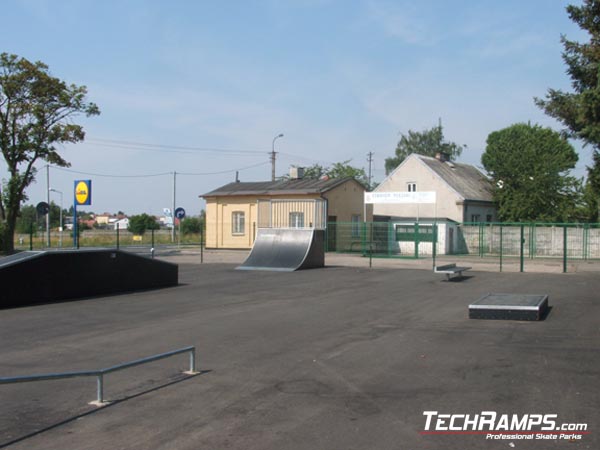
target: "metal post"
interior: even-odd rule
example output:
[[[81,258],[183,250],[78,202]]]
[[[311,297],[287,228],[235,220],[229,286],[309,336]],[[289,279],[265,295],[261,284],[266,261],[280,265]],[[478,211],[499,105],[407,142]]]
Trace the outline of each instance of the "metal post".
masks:
[[[190,372],[196,372],[195,355],[195,349],[193,349],[191,350],[190,351],[189,359],[190,363]]]
[[[49,249],[51,245],[50,234],[50,209],[46,215],[46,245]],[[50,191],[49,168],[49,164],[46,165],[47,184],[46,188],[47,198],[47,203],[50,208]]]
[[[151,232],[151,248],[153,248],[154,250],[155,244],[155,240],[154,231],[156,230],[152,229]]]
[[[436,265],[436,260],[437,232],[437,225],[434,221],[433,228],[433,234],[432,249],[433,265],[433,269],[435,269]]]
[[[520,226],[520,272],[524,272],[524,226],[522,223]]]
[[[503,227],[501,223],[500,228],[500,272],[502,272],[503,256]]]
[[[75,196],[74,194],[73,215],[73,225],[72,229],[73,233],[73,245],[75,248],[79,248],[78,230],[77,209],[77,204],[75,200]]]
[[[103,374],[98,374],[97,379],[97,403],[100,404],[104,402],[103,397]]]
[[[174,243],[175,241],[175,220],[176,198],[176,171],[174,171],[173,174],[173,201],[171,213],[172,224],[171,237],[171,242]]]
[[[373,231],[373,222],[371,222],[370,230],[369,249],[369,268],[372,268],[372,257]]]
[[[201,222],[200,227],[200,247],[201,263],[203,263],[203,256],[204,238],[203,240],[204,232],[204,224],[205,223]]]
[[[415,259],[418,259],[419,255],[419,223],[415,221],[414,228],[414,255]]]
[[[116,247],[118,251],[120,245],[119,234],[119,226],[118,222],[115,222],[116,234]]]
[[[563,273],[567,273],[567,226],[563,224]]]
[[[30,228],[30,234],[29,232],[30,238],[30,251],[33,250],[33,233],[34,225],[35,224],[31,223]]]

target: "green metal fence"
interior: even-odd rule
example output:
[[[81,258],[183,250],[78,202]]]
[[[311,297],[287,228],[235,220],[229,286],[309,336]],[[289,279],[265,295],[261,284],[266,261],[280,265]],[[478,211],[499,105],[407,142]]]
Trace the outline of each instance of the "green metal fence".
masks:
[[[327,224],[326,252],[356,253],[364,255],[372,255],[376,257],[415,258],[433,255],[439,246],[437,242],[437,225],[421,223],[360,222],[331,222]]]
[[[424,222],[411,223],[403,222],[343,222],[329,223],[327,229],[326,252],[358,253],[364,256],[404,258],[432,258],[448,256],[463,256],[496,259],[501,270],[504,263],[511,262],[518,262],[520,271],[524,271],[525,261],[535,259],[553,260],[566,271],[568,261],[600,260],[600,224],[522,223],[457,223],[449,221],[442,221],[438,223]]]
[[[87,230],[80,232],[78,246],[82,248],[97,247],[110,248],[133,247],[144,247],[153,248],[161,246],[177,246],[204,245],[204,232],[187,234],[181,233],[176,229],[173,235],[170,230],[148,230],[142,235],[136,235],[126,230]],[[47,236],[44,230],[35,230],[27,234],[16,234],[15,239],[15,248],[19,250],[33,250],[69,248],[74,248],[72,231],[67,230],[62,233],[52,231],[50,238],[50,246],[47,245]]]

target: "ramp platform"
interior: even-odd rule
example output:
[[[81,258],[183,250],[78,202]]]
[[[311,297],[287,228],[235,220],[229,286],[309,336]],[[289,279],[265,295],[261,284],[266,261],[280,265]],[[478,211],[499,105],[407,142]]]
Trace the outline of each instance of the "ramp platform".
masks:
[[[259,228],[253,247],[247,259],[241,266],[237,267],[238,270],[255,270],[292,271],[313,268],[324,267],[324,230],[306,229],[272,228]]]
[[[476,319],[514,320],[535,321],[543,320],[548,310],[548,295],[500,294],[502,293],[488,293],[477,301],[469,305],[469,319]]]
[[[130,291],[152,289],[178,285],[178,269],[177,265],[114,249],[86,249],[77,250],[26,251],[0,259],[0,284],[2,291],[0,298],[0,308],[14,307],[101,295],[115,294]]]

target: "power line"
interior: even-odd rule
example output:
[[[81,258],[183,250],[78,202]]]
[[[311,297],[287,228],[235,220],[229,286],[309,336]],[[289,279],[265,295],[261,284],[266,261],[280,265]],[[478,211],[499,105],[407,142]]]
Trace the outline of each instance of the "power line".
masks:
[[[167,172],[151,174],[126,175],[104,174],[80,171],[54,166],[50,166],[51,168],[67,172],[91,176],[114,178],[146,178],[164,176],[173,174],[173,172]],[[245,170],[256,167],[267,165],[270,162],[261,162],[261,163],[234,169],[225,170],[223,171],[199,173],[191,173],[177,172],[178,175],[195,176],[201,176],[222,174]]]
[[[107,174],[103,174],[87,172],[73,170],[55,166],[49,166],[52,168],[57,170],[85,175],[101,177],[120,178],[143,178],[163,176],[172,174],[172,172],[167,172],[154,174],[132,175],[123,175]]]
[[[86,140],[86,142],[106,145],[106,144],[122,146],[126,148],[148,149],[153,149],[157,151],[175,152],[172,150],[181,150],[195,152],[209,152],[232,153],[264,154],[270,152],[266,150],[248,149],[231,149],[211,147],[179,146],[179,145],[143,143],[139,142],[99,138],[91,138]]]
[[[269,162],[264,162],[256,164],[236,169],[232,169],[228,170],[215,172],[197,173],[189,173],[177,172],[178,175],[201,176],[210,175],[224,174],[227,173],[231,173],[256,167],[263,166],[271,163]]]

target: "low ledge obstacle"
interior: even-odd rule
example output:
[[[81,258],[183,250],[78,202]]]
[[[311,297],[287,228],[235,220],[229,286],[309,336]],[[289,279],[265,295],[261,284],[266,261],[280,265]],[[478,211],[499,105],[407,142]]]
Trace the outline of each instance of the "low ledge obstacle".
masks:
[[[497,293],[488,293],[475,302],[469,305],[469,319],[476,319],[509,320],[535,321],[542,320],[546,315],[549,309],[548,302],[548,295],[501,294]]]
[[[160,288],[178,285],[178,265],[118,250],[102,249],[86,249],[83,250],[24,252],[0,259],[0,284],[2,291],[0,298],[0,308],[6,308],[95,296],[116,294],[125,292]]]

